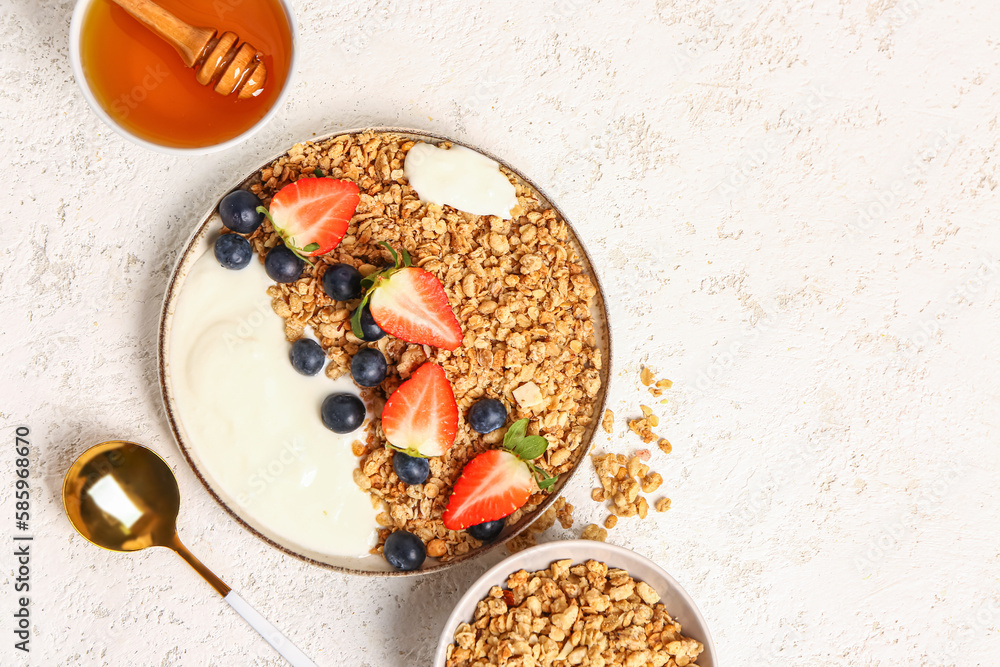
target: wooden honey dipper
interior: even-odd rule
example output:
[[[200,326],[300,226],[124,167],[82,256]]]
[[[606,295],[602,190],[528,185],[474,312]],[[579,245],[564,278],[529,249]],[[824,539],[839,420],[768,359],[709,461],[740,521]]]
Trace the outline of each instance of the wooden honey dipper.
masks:
[[[246,42],[239,44],[239,37],[233,32],[225,32],[220,35],[216,29],[191,26],[150,0],[112,0],[117,4],[167,42],[178,52],[187,68],[196,68],[196,80],[203,85],[208,85],[214,81],[214,91],[224,96],[237,92],[237,99],[247,99],[257,96],[263,89],[267,72],[262,60],[263,54]]]

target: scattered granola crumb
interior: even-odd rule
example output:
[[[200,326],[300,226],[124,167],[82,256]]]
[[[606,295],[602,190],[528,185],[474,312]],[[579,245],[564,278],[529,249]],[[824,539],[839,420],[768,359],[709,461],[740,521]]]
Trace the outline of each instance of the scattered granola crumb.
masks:
[[[662,379],[654,382],[653,374],[643,367],[643,371],[640,377],[643,385],[647,387],[650,394],[654,397],[659,397],[663,395],[663,390],[671,388],[673,384],[669,379]]]
[[[650,458],[648,450],[640,450],[632,459],[620,454],[610,454],[591,456],[601,484],[601,488],[592,490],[592,498],[599,503],[606,499],[611,500],[611,517],[604,523],[608,529],[617,524],[617,519],[637,516],[641,519],[648,517],[649,501],[639,493],[651,493],[661,486],[663,480],[660,474],[652,471],[642,460]]]
[[[651,493],[657,490],[662,485],[662,477],[659,473],[651,472],[642,480],[642,491],[645,493]]]
[[[544,513],[522,533],[507,543],[508,552],[512,554],[537,544],[537,536],[552,527],[557,519],[564,530],[572,527],[574,520],[572,514],[574,506],[566,501],[564,497],[559,497],[548,510]]]
[[[488,665],[519,667],[585,665],[595,667],[693,667],[705,648],[699,641],[681,635],[682,627],[668,613],[657,592],[645,582],[635,580],[626,571],[592,560],[574,565],[570,558],[552,562],[547,569],[530,573],[521,569],[507,577],[506,588],[493,586],[486,597],[478,603],[471,622],[460,623],[446,654],[446,667],[484,667]]]
[[[613,514],[608,516],[605,520],[604,524],[605,528],[609,530],[614,528],[617,523],[617,517]]]
[[[664,452],[668,454],[672,452],[672,446],[670,442],[665,438],[661,438],[658,443],[659,448]]]
[[[628,424],[630,430],[640,436],[640,437],[644,443],[650,443],[657,439],[657,436],[652,432],[651,425],[646,417],[641,419],[634,419],[629,421]]]
[[[572,515],[574,509],[573,505],[567,502],[562,498],[559,498],[556,502],[556,517],[563,529],[570,529],[575,521]]]
[[[603,528],[595,524],[590,524],[584,528],[581,534],[581,539],[605,542],[607,538],[607,531]]]
[[[655,505],[655,509],[659,512],[663,512],[668,511],[671,507],[671,499],[667,498],[660,498]]]
[[[604,431],[608,434],[612,434],[613,430],[614,420],[614,415],[611,409],[606,409],[603,416],[602,423],[602,427]]]

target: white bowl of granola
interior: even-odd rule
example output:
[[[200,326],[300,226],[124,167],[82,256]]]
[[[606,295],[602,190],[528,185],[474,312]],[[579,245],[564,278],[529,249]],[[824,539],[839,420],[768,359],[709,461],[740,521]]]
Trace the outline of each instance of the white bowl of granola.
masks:
[[[718,663],[708,626],[689,594],[663,569],[638,553],[616,546],[591,540],[555,541],[519,552],[490,569],[473,584],[458,603],[442,629],[433,667],[468,667],[481,664],[504,664],[513,667],[530,665],[575,664],[614,666],[627,664],[686,667],[715,667]],[[637,615],[643,623],[634,623]]]

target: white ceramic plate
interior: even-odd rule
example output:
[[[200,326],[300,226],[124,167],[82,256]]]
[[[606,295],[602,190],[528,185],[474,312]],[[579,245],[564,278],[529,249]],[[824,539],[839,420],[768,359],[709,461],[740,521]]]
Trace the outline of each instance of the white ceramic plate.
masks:
[[[706,622],[692,599],[670,575],[654,562],[632,551],[606,543],[586,540],[549,542],[517,553],[498,564],[480,577],[469,589],[454,608],[442,631],[433,663],[434,667],[445,667],[448,646],[453,643],[455,630],[462,622],[471,622],[477,603],[485,598],[492,586],[503,586],[509,575],[522,569],[531,572],[546,569],[552,562],[563,559],[572,559],[574,564],[593,559],[627,571],[633,578],[646,582],[659,594],[668,614],[682,625],[682,634],[703,643],[704,650],[697,662],[698,667],[717,667],[714,645]]]
[[[308,550],[267,530],[215,483],[202,464],[197,444],[188,437],[184,427],[184,416],[177,408],[173,393],[169,360],[173,314],[187,275],[195,261],[205,252],[209,251],[222,226],[216,211],[217,201],[202,218],[182,250],[168,286],[162,310],[158,340],[158,366],[162,397],[169,425],[187,461],[204,486],[232,517],[258,538],[287,553],[317,565],[354,573],[384,576],[403,576],[439,570],[469,559],[498,547],[522,531],[554,502],[563,486],[586,459],[592,437],[599,424],[611,375],[611,341],[603,292],[589,256],[569,222],[570,238],[588,274],[598,290],[592,310],[595,333],[604,361],[601,371],[602,387],[595,403],[594,419],[585,434],[573,469],[562,475],[547,500],[516,524],[508,526],[497,541],[443,563],[429,557],[423,567],[415,572],[396,572],[379,555],[354,558],[327,555]],[[369,131],[394,133],[413,139],[436,144],[446,140],[473,149],[495,160],[514,173],[565,220],[561,212],[540,190],[517,170],[498,158],[473,146],[437,135],[405,129],[380,127],[338,133],[322,137],[312,137],[308,141],[321,142],[332,137]],[[218,193],[220,198],[234,189],[247,187],[255,182],[261,169],[281,156],[277,154],[249,172],[247,177]]]

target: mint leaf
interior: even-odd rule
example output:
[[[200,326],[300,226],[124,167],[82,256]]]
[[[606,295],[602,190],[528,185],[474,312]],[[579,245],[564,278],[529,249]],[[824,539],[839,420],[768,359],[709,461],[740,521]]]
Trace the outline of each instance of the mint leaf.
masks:
[[[551,476],[544,479],[538,480],[537,483],[540,490],[546,490],[552,487],[558,481],[558,477]]]
[[[324,172],[318,167],[314,169],[314,176],[318,178],[324,177]]]
[[[512,450],[514,454],[524,461],[531,461],[541,456],[546,450],[548,446],[548,442],[543,436],[526,436],[517,443]]]
[[[508,429],[504,437],[503,443],[503,447],[513,452],[516,447],[525,436],[529,420],[526,417],[513,423]]]

